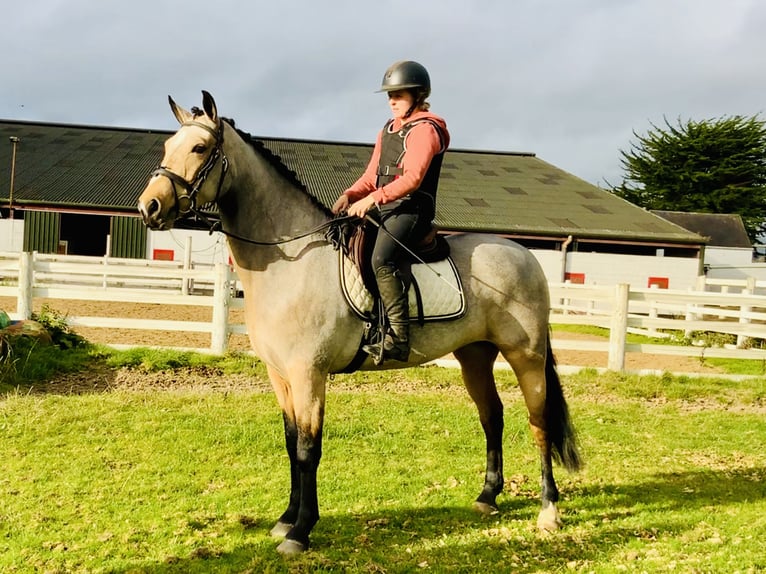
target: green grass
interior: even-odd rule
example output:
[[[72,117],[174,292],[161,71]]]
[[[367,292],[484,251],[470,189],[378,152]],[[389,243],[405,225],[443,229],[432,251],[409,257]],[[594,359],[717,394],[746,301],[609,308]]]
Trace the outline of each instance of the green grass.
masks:
[[[460,387],[458,371],[431,367],[398,372],[335,377],[329,384],[324,454],[319,474],[320,519],[312,538],[312,551],[291,561],[278,556],[267,532],[286,505],[288,474],[280,412],[271,393],[205,389],[121,391],[75,395],[10,393],[0,403],[0,571],[7,572],[433,572],[709,572],[760,571],[766,567],[766,481],[764,380],[754,379],[735,383],[703,379],[582,374],[564,379],[587,468],[576,476],[557,469],[565,529],[546,537],[534,530],[539,497],[537,456],[527,429],[526,412],[512,376],[501,383],[506,410],[505,451],[507,487],[497,515],[483,519],[469,509],[483,480],[484,446],[474,407]]]
[[[16,386],[38,381],[49,379],[59,374],[81,370],[87,367],[95,358],[94,351],[91,347],[83,347],[71,349],[62,349],[56,346],[44,345],[33,339],[22,337],[17,337],[13,344],[0,359],[0,393],[8,392]]]
[[[100,346],[99,351],[105,358],[106,364],[114,368],[136,368],[149,371],[159,371],[186,367],[193,368],[210,368],[218,370],[222,375],[237,374],[244,374],[259,377],[266,377],[266,370],[262,363],[244,353],[231,353],[224,355],[211,355],[193,352],[145,348],[139,347],[120,351]]]

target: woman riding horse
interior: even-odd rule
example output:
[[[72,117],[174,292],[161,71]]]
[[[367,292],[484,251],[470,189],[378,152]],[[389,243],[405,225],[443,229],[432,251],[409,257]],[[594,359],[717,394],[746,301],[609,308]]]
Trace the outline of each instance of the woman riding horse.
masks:
[[[288,555],[309,549],[310,534],[319,517],[317,473],[322,453],[328,375],[346,368],[357,353],[367,325],[349,306],[339,286],[339,254],[325,238],[325,229],[333,222],[274,153],[219,115],[214,98],[203,91],[203,109],[185,110],[169,98],[171,108],[181,126],[166,142],[161,166],[155,169],[137,204],[146,224],[153,229],[171,229],[179,218],[200,213],[202,206],[215,202],[244,294],[247,329],[253,351],[265,364],[283,416],[285,444],[290,466],[290,487],[287,506],[271,532],[283,539],[277,550]],[[485,437],[486,472],[475,506],[486,515],[498,511],[497,498],[503,489],[503,405],[495,383],[493,368],[499,353],[512,366],[527,408],[529,426],[540,453],[542,503],[537,522],[541,530],[559,529],[558,492],[553,473],[554,458],[573,471],[580,467],[575,435],[550,346],[548,284],[539,262],[526,248],[510,240],[486,234],[464,233],[447,238],[453,263],[462,278],[467,311],[457,319],[415,325],[411,330],[408,363],[391,361],[378,367],[366,359],[361,369],[400,368],[424,363],[452,353],[460,363],[465,387],[476,406]],[[430,125],[411,128],[427,134]],[[337,285],[328,289],[316,289],[316,285]],[[416,193],[403,204],[427,193]]]
[[[382,341],[363,347],[379,364],[388,359],[406,362],[410,353],[407,284],[401,271],[401,260],[406,254],[402,247],[417,241],[427,233],[435,216],[436,193],[443,155],[449,144],[449,135],[444,119],[428,111],[430,106],[426,100],[430,94],[430,76],[422,65],[413,61],[400,61],[391,65],[384,74],[380,92],[387,92],[392,117],[379,133],[370,161],[364,173],[333,205],[332,211],[337,214],[345,210],[349,215],[364,218],[368,212],[381,224],[372,253],[372,266],[389,327]]]

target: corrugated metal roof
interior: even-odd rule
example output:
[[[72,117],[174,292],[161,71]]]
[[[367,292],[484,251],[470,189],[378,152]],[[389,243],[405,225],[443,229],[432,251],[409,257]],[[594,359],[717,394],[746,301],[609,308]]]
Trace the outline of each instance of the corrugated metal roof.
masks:
[[[126,211],[133,209],[153,167],[157,165],[162,152],[162,144],[169,133],[110,128],[4,121],[0,121],[0,164],[4,177],[0,176],[0,197],[6,205],[9,198],[11,155],[12,148],[7,139],[14,136],[19,138],[15,164],[14,203],[18,205],[42,205],[54,207],[84,207]]]
[[[652,210],[653,213],[687,230],[709,238],[709,245],[721,247],[746,248],[753,248],[752,243],[746,232],[741,216],[737,214],[718,214],[691,212],[684,212],[657,210]]]
[[[564,237],[690,244],[704,244],[703,238],[547,163],[531,153],[509,153],[449,149],[444,159],[437,203],[437,223],[442,229],[454,231],[480,231],[522,236]],[[150,172],[160,162],[164,142],[172,132],[39,123],[0,120],[0,202],[7,206],[12,145],[7,141],[10,136],[20,137],[15,167],[14,203],[20,206],[102,209],[134,213],[137,198],[144,187]],[[370,157],[372,145],[294,139],[257,137],[259,141],[283,163],[318,201],[327,207],[361,175]]]

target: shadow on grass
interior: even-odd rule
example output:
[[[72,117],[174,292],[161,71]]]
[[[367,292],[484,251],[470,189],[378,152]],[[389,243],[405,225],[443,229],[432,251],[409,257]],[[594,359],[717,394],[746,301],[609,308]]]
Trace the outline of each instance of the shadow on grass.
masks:
[[[766,467],[751,467],[749,468],[697,470],[680,472],[667,472],[653,475],[644,481],[622,484],[588,484],[571,488],[567,494],[569,498],[583,510],[600,509],[603,500],[608,500],[617,508],[630,508],[639,503],[647,506],[654,511],[665,510],[670,511],[762,500],[766,494]]]
[[[312,534],[312,549],[304,555],[286,559],[275,552],[278,541],[268,537],[268,527],[262,520],[244,521],[242,537],[250,541],[229,552],[217,553],[213,546],[198,548],[185,558],[170,558],[161,563],[136,562],[128,567],[110,572],[165,574],[207,572],[395,572],[429,571],[470,572],[488,570],[522,572],[566,570],[576,564],[612,566],[627,548],[662,537],[677,537],[697,526],[697,518],[691,512],[709,507],[722,511],[726,506],[765,499],[766,491],[766,467],[657,474],[642,481],[626,484],[591,484],[572,488],[562,506],[566,512],[564,529],[552,535],[537,534],[534,523],[539,503],[527,497],[502,497],[499,514],[485,518],[464,507],[414,507],[370,512],[325,514]]]

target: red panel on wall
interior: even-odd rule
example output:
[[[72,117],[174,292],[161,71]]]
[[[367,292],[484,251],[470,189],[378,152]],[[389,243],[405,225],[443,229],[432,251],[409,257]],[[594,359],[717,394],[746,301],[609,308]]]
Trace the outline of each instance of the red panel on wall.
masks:
[[[669,289],[669,277],[649,277],[647,286],[651,288],[651,287],[655,286],[662,289]]]
[[[174,250],[168,249],[154,249],[152,256],[154,260],[170,261],[174,261]]]
[[[568,281],[573,284],[585,284],[585,273],[575,273],[565,272],[565,281]]]

